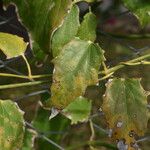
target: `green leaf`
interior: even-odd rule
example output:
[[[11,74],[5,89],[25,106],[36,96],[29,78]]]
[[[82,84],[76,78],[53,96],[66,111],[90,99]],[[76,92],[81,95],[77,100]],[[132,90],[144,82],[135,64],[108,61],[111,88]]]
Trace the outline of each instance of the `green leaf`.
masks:
[[[142,26],[147,25],[149,22],[150,24],[150,1],[140,0],[123,0],[124,3],[127,8],[132,11],[139,20]]]
[[[53,37],[52,38],[52,46],[53,56],[56,57],[62,49],[64,45],[71,41],[75,36],[77,33],[79,25],[79,11],[77,6],[75,5],[74,5],[68,14],[63,23],[54,33]]]
[[[14,150],[21,149],[23,142],[24,130],[24,126],[23,113],[18,107],[15,103],[9,100],[0,100],[0,149],[3,150]]]
[[[33,130],[29,129],[26,129],[25,132],[24,138],[23,145],[21,150],[32,150],[34,146],[34,140],[36,136],[36,134]]]
[[[67,118],[68,117],[72,122],[72,124],[77,124],[75,123],[87,121],[91,111],[91,101],[83,97],[79,97],[77,98],[64,109],[63,112]]]
[[[61,24],[64,17],[67,13],[67,11],[71,6],[72,1],[70,0],[24,0],[4,0],[4,2],[12,2],[16,4],[18,9],[19,15],[21,19],[23,24],[27,27],[30,33],[31,33],[32,39],[38,46],[41,50],[46,52],[50,52],[50,39],[53,31]]]
[[[89,41],[85,41],[78,39],[74,39],[66,45],[65,46],[60,53],[53,61],[55,67],[53,79],[53,83],[51,87],[52,96],[51,97],[50,104],[55,107],[59,109],[63,109],[64,108],[70,103],[78,97],[84,95],[87,86],[91,85],[95,85],[98,81],[98,72],[100,65],[103,60],[103,52],[99,46]]]
[[[81,39],[84,40],[89,40],[94,42],[96,38],[96,31],[97,21],[96,17],[93,13],[89,12],[91,13],[86,14],[82,23],[81,22],[81,26],[79,28],[77,36]]]
[[[0,32],[0,50],[4,51],[3,52],[7,57],[8,58],[16,57],[20,55],[24,54],[25,51],[27,47],[28,43],[24,42],[23,38],[19,37],[19,36],[6,33]]]
[[[142,87],[139,79],[124,79],[120,78],[122,79],[117,79],[109,80],[107,84],[107,87],[106,92],[104,98],[102,109],[104,112],[106,116],[106,118],[109,124],[109,126],[113,131],[112,135],[114,139],[125,139],[130,148],[130,146],[131,142],[135,142],[134,136],[134,133],[140,136],[142,136],[147,128],[148,117],[147,102],[147,95],[143,88]]]
[[[35,128],[41,132],[47,137],[53,141],[59,144],[60,144],[62,136],[67,129],[70,121],[62,115],[60,114],[58,115],[54,118],[50,120],[49,117],[50,117],[50,113],[49,110],[44,110],[43,108],[39,108],[37,115],[35,118],[32,123]],[[46,141],[43,139],[40,138],[36,139],[37,143],[36,144],[38,148],[38,149],[43,150],[57,150],[59,149],[50,144]]]

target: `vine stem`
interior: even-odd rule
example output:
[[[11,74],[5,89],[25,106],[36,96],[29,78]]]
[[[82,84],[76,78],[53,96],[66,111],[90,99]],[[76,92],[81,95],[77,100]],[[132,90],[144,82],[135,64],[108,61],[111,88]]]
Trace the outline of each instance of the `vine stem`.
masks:
[[[5,89],[15,88],[28,86],[39,85],[41,84],[51,82],[49,81],[34,81],[30,82],[20,83],[14,84],[0,85],[0,90]]]
[[[12,74],[6,73],[0,73],[0,76],[7,77],[13,77],[17,78],[30,79],[29,76],[21,75]],[[52,74],[45,74],[41,75],[32,75],[32,78],[43,78],[52,76]]]
[[[39,138],[41,138],[45,140],[51,144],[56,147],[60,150],[64,150],[64,148],[59,145],[46,136],[44,134],[40,134],[43,133],[37,129],[30,123],[26,121],[25,120],[25,124],[30,128],[36,132]]]
[[[28,71],[28,75],[29,79],[33,79],[32,78],[31,68],[29,63],[25,55],[23,53],[22,56],[26,64]]]
[[[95,133],[92,120],[90,118],[89,122],[91,131],[90,141],[93,141],[95,136]],[[91,145],[90,144],[90,149],[93,150],[95,150],[95,148]]]
[[[140,57],[134,59],[124,62],[122,62],[114,67],[110,68],[106,70],[104,70],[100,72],[99,71],[99,75],[103,75],[104,73],[105,76],[99,79],[100,80],[98,81],[103,80],[109,77],[116,71],[126,66],[127,66],[142,65],[140,64],[145,65],[149,65],[150,63],[149,61],[142,61],[145,59],[150,58],[150,54],[145,54],[147,55],[144,55]]]

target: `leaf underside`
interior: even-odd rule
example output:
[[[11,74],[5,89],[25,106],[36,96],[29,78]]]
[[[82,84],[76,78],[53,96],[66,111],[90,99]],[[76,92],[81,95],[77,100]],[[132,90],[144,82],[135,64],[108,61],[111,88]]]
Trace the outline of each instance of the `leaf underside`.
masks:
[[[112,135],[113,139],[117,139],[122,140],[120,139],[125,139],[127,144],[130,146],[131,142],[135,142],[134,135],[135,134],[139,136],[142,136],[147,127],[148,118],[147,101],[147,96],[140,83],[140,79],[113,79],[112,81],[108,80],[106,92],[104,96],[104,99],[102,109],[104,112],[110,128],[114,131]]]

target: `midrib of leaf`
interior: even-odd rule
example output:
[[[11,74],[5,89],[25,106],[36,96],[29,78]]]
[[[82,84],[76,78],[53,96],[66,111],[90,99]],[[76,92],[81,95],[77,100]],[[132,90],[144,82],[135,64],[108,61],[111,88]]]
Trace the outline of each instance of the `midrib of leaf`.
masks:
[[[80,56],[80,60],[77,66],[76,65],[76,70],[75,68],[74,73],[77,73],[79,69],[80,70],[82,70],[80,69],[85,67],[82,67],[85,61],[86,60],[88,60],[86,58],[88,57],[87,50],[88,49],[90,45],[87,45],[87,49],[85,49],[83,54],[81,58]],[[88,52],[90,51],[89,49]]]
[[[127,123],[126,123],[128,126],[129,122],[130,118],[129,120],[130,116],[130,111],[127,104],[128,104],[127,96],[128,90],[125,86],[125,79],[123,83],[123,84],[125,96],[125,103],[126,101],[125,106],[126,106],[125,109],[126,107],[126,112],[129,118],[127,119]]]

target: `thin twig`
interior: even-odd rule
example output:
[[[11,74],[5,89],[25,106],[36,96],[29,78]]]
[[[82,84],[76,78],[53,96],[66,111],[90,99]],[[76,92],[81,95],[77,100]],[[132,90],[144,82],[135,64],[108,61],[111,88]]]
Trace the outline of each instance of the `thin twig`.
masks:
[[[104,71],[100,71],[99,74],[104,74],[106,75],[98,80],[102,80],[105,79],[109,77],[116,71],[128,65],[128,64],[132,65],[130,64],[134,65],[138,65],[143,64],[141,65],[147,64],[145,65],[150,64],[146,61],[141,61],[149,58],[150,58],[150,54],[145,54],[147,55],[144,55],[140,57],[130,60],[126,62],[122,62],[114,67],[107,69],[107,73],[104,69]]]
[[[23,53],[22,56],[26,64],[28,71],[28,75],[29,79],[33,79],[32,78],[31,68],[29,63],[25,55]]]
[[[35,131],[36,131],[39,137],[46,140],[48,142],[56,147],[61,150],[63,150],[65,149],[50,139],[46,136],[40,133],[42,133],[42,132],[35,128],[33,125],[26,121],[26,123],[25,121],[26,125]]]
[[[76,144],[73,146],[67,148],[64,150],[76,150],[82,147],[91,145],[94,146],[103,146],[112,150],[117,150],[117,147],[111,144],[105,143],[107,142],[95,141],[87,141],[85,142],[81,142],[83,143]]]
[[[147,136],[143,137],[139,139],[136,141],[137,143],[145,141],[148,141],[146,140],[150,141],[150,136]]]
[[[14,99],[14,101],[19,101],[26,98],[38,95],[48,92],[50,91],[47,90],[40,90],[42,91],[38,91],[30,93],[18,98]]]
[[[6,62],[3,62],[1,59],[0,62],[2,65],[2,69],[4,67],[8,70],[14,73],[20,75],[24,75],[22,73],[14,69],[7,66],[8,65],[4,63]]]
[[[95,133],[92,120],[90,118],[89,122],[91,131],[90,141],[93,141],[95,136]],[[90,146],[90,149],[93,150],[94,150],[94,148],[91,144]]]
[[[49,81],[35,81],[31,82],[26,82],[22,83],[10,84],[4,85],[0,85],[0,90],[5,89],[16,88],[20,87],[24,87],[36,85],[40,85],[44,83],[49,83]]]
[[[142,51],[146,50],[150,48],[150,45],[146,46],[142,48],[139,48],[139,49],[132,46],[128,44],[123,42],[123,40],[112,36],[112,35],[106,32],[102,31],[97,31],[97,33],[105,36],[108,37],[108,38],[113,40],[128,48],[135,52],[136,53],[138,53]]]
[[[107,33],[105,31],[106,34],[115,38],[122,39],[131,39],[129,40],[133,39],[131,40],[144,39],[150,39],[150,34],[135,34],[123,35],[119,34]],[[101,31],[97,32],[101,34],[101,33],[105,33]]]
[[[98,130],[106,134],[107,135],[108,135],[108,131],[104,129],[97,125],[98,124],[93,123],[93,127],[94,127]]]
[[[29,76],[21,75],[14,74],[4,73],[0,73],[0,76],[7,77],[21,78],[24,79],[29,79]],[[44,78],[52,76],[52,74],[43,74],[41,75],[32,75],[32,78],[35,78],[33,79],[38,78]]]
[[[0,22],[0,26],[1,26],[8,23],[9,22],[13,19],[15,18],[13,17],[12,17],[8,19]]]

